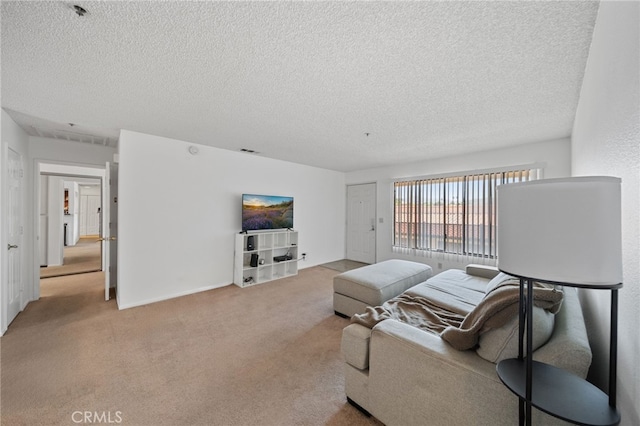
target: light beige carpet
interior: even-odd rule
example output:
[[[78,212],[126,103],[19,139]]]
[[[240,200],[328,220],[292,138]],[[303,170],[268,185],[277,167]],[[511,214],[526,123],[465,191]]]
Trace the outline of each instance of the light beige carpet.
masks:
[[[243,289],[231,286],[118,312],[115,301],[104,302],[102,272],[42,280],[41,300],[31,303],[14,321],[1,341],[1,425],[69,425],[78,419],[77,411],[94,413],[126,425],[380,425],[375,419],[366,417],[347,403],[344,394],[343,363],[339,350],[342,328],[350,322],[333,314],[332,301],[332,278],[337,272],[321,266],[300,270],[300,275]]]
[[[327,263],[320,265],[321,266],[338,271],[339,272],[344,272],[365,266],[369,264],[356,261],[345,259]]]
[[[101,271],[101,243],[97,242],[98,236],[91,237],[83,237],[73,246],[68,246],[64,248],[63,265],[59,265],[40,268],[40,278],[46,278],[97,271]]]

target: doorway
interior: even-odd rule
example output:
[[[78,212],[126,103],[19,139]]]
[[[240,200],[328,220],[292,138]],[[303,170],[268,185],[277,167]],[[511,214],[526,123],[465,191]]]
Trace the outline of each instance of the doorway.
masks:
[[[368,183],[368,184],[347,185],[347,237],[346,241],[347,251],[347,259],[370,264],[376,263],[376,183]]]
[[[83,185],[97,187],[91,195],[100,194],[100,212],[97,219],[98,225],[97,235],[92,235],[95,231],[94,219],[87,217],[87,224],[83,224],[83,229],[94,229],[85,231],[87,239],[91,244],[90,248],[94,253],[92,257],[95,266],[99,261],[98,272],[88,273],[90,269],[95,271],[95,267],[87,268],[72,275],[60,275],[56,277],[42,278],[35,282],[33,296],[35,301],[43,295],[51,296],[54,282],[63,286],[78,281],[90,280],[97,275],[104,281],[104,256],[105,250],[102,236],[105,231],[102,216],[108,213],[108,206],[105,210],[105,201],[103,197],[106,173],[105,166],[44,162],[36,160],[34,173],[35,199],[34,245],[35,253],[33,266],[35,276],[39,277],[43,266],[63,266],[64,252],[65,187],[64,180],[77,182],[77,205],[72,207],[69,200],[68,208],[69,212],[77,210],[78,214],[77,222],[78,232],[76,236],[67,235],[67,244],[77,238],[76,248],[82,250],[80,235],[80,210],[82,203],[81,192],[86,195]],[[54,261],[50,263],[47,257],[49,248],[57,252]],[[67,185],[68,197],[75,196],[75,186]],[[57,217],[50,221],[46,216],[53,212]],[[51,222],[53,230],[49,233],[48,222]],[[87,207],[89,214],[98,211]],[[66,294],[72,290],[72,286],[65,289]],[[54,195],[49,197],[51,191]],[[69,232],[69,224],[66,231]]]
[[[40,278],[46,278],[102,271],[102,244],[100,244],[101,202],[101,180],[98,178],[40,173],[40,213],[39,232]]]

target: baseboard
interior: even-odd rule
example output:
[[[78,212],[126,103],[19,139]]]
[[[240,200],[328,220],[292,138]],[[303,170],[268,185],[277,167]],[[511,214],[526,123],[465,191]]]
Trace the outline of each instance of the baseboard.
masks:
[[[221,285],[215,285],[202,287],[186,291],[160,297],[147,299],[140,301],[132,303],[119,303],[120,299],[116,289],[116,300],[118,305],[118,309],[122,310],[142,306],[154,303],[172,299],[193,294],[211,290],[223,287],[234,284],[223,284]]]

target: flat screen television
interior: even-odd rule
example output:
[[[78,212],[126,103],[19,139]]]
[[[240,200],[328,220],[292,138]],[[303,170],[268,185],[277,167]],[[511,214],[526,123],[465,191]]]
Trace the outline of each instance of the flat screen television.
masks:
[[[243,194],[242,199],[242,231],[255,230],[280,229],[293,228],[293,197],[287,197],[267,195]]]

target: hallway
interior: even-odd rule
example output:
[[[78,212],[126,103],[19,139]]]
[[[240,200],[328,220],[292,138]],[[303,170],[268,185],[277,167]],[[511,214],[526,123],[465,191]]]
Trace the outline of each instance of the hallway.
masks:
[[[45,267],[40,267],[40,278],[46,278],[90,272],[94,272],[101,271],[101,244],[97,242],[98,236],[82,236],[76,245],[72,246],[68,246],[64,248],[64,265]]]

